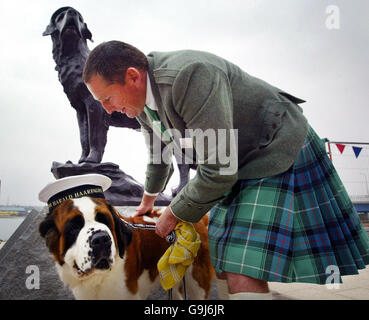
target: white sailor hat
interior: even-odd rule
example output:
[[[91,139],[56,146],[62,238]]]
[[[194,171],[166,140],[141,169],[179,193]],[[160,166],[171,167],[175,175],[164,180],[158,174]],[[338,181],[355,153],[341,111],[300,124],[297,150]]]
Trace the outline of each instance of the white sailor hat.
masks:
[[[48,204],[50,214],[54,208],[64,201],[70,199],[74,199],[86,196],[101,198],[105,198],[103,192],[107,190],[111,185],[112,181],[109,177],[99,174],[86,174],[82,175],[71,176],[59,179],[54,182],[48,184],[39,192],[39,200]]]

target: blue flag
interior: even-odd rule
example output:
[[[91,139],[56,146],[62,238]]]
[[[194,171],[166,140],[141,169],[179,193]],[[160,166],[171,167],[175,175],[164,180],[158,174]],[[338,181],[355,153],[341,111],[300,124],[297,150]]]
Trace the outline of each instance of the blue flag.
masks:
[[[352,147],[356,157],[357,159],[359,155],[362,150],[362,148],[360,147],[356,147],[354,146]]]

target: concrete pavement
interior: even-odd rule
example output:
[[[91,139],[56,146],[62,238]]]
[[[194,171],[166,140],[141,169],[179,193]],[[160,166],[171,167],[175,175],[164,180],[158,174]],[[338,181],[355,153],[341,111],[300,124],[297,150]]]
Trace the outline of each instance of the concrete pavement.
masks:
[[[269,282],[269,288],[272,292],[273,300],[369,300],[369,266],[366,269],[360,270],[358,275],[342,276],[343,283],[339,284],[339,289],[328,289],[327,285],[322,285],[299,283],[292,283],[290,284],[273,282]]]

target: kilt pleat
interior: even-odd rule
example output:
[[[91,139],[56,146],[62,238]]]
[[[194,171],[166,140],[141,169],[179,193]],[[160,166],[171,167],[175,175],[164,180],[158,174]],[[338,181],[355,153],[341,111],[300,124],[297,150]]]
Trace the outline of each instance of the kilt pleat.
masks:
[[[238,180],[236,194],[215,206],[210,212],[209,235],[209,242],[211,261],[218,273],[225,271],[242,274],[266,281],[289,282],[305,282],[323,284],[333,282],[342,282],[341,276],[355,274],[369,263],[369,237],[333,165],[327,156],[324,145],[313,129],[309,128],[308,135],[300,153],[293,166],[287,171],[277,176],[250,180]]]

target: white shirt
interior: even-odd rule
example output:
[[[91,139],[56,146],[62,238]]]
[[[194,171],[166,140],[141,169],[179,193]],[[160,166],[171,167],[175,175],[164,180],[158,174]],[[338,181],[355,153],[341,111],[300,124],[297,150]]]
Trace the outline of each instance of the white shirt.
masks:
[[[158,111],[158,108],[156,103],[152,92],[150,80],[148,74],[147,76],[147,80],[146,97],[146,106],[152,110]],[[144,194],[148,195],[149,196],[156,196],[160,193],[150,193],[145,190],[144,189]],[[175,216],[172,210],[169,206],[171,213]],[[178,216],[177,218],[179,219]]]
[[[146,98],[146,106],[153,110],[157,111],[158,109],[152,92],[150,80],[148,74],[147,75],[147,79]],[[160,193],[150,193],[145,190],[144,193],[145,194],[151,196],[156,196]]]
[[[152,92],[150,80],[148,74],[147,76],[147,80],[146,97],[146,105],[151,109],[157,111],[158,109]]]

